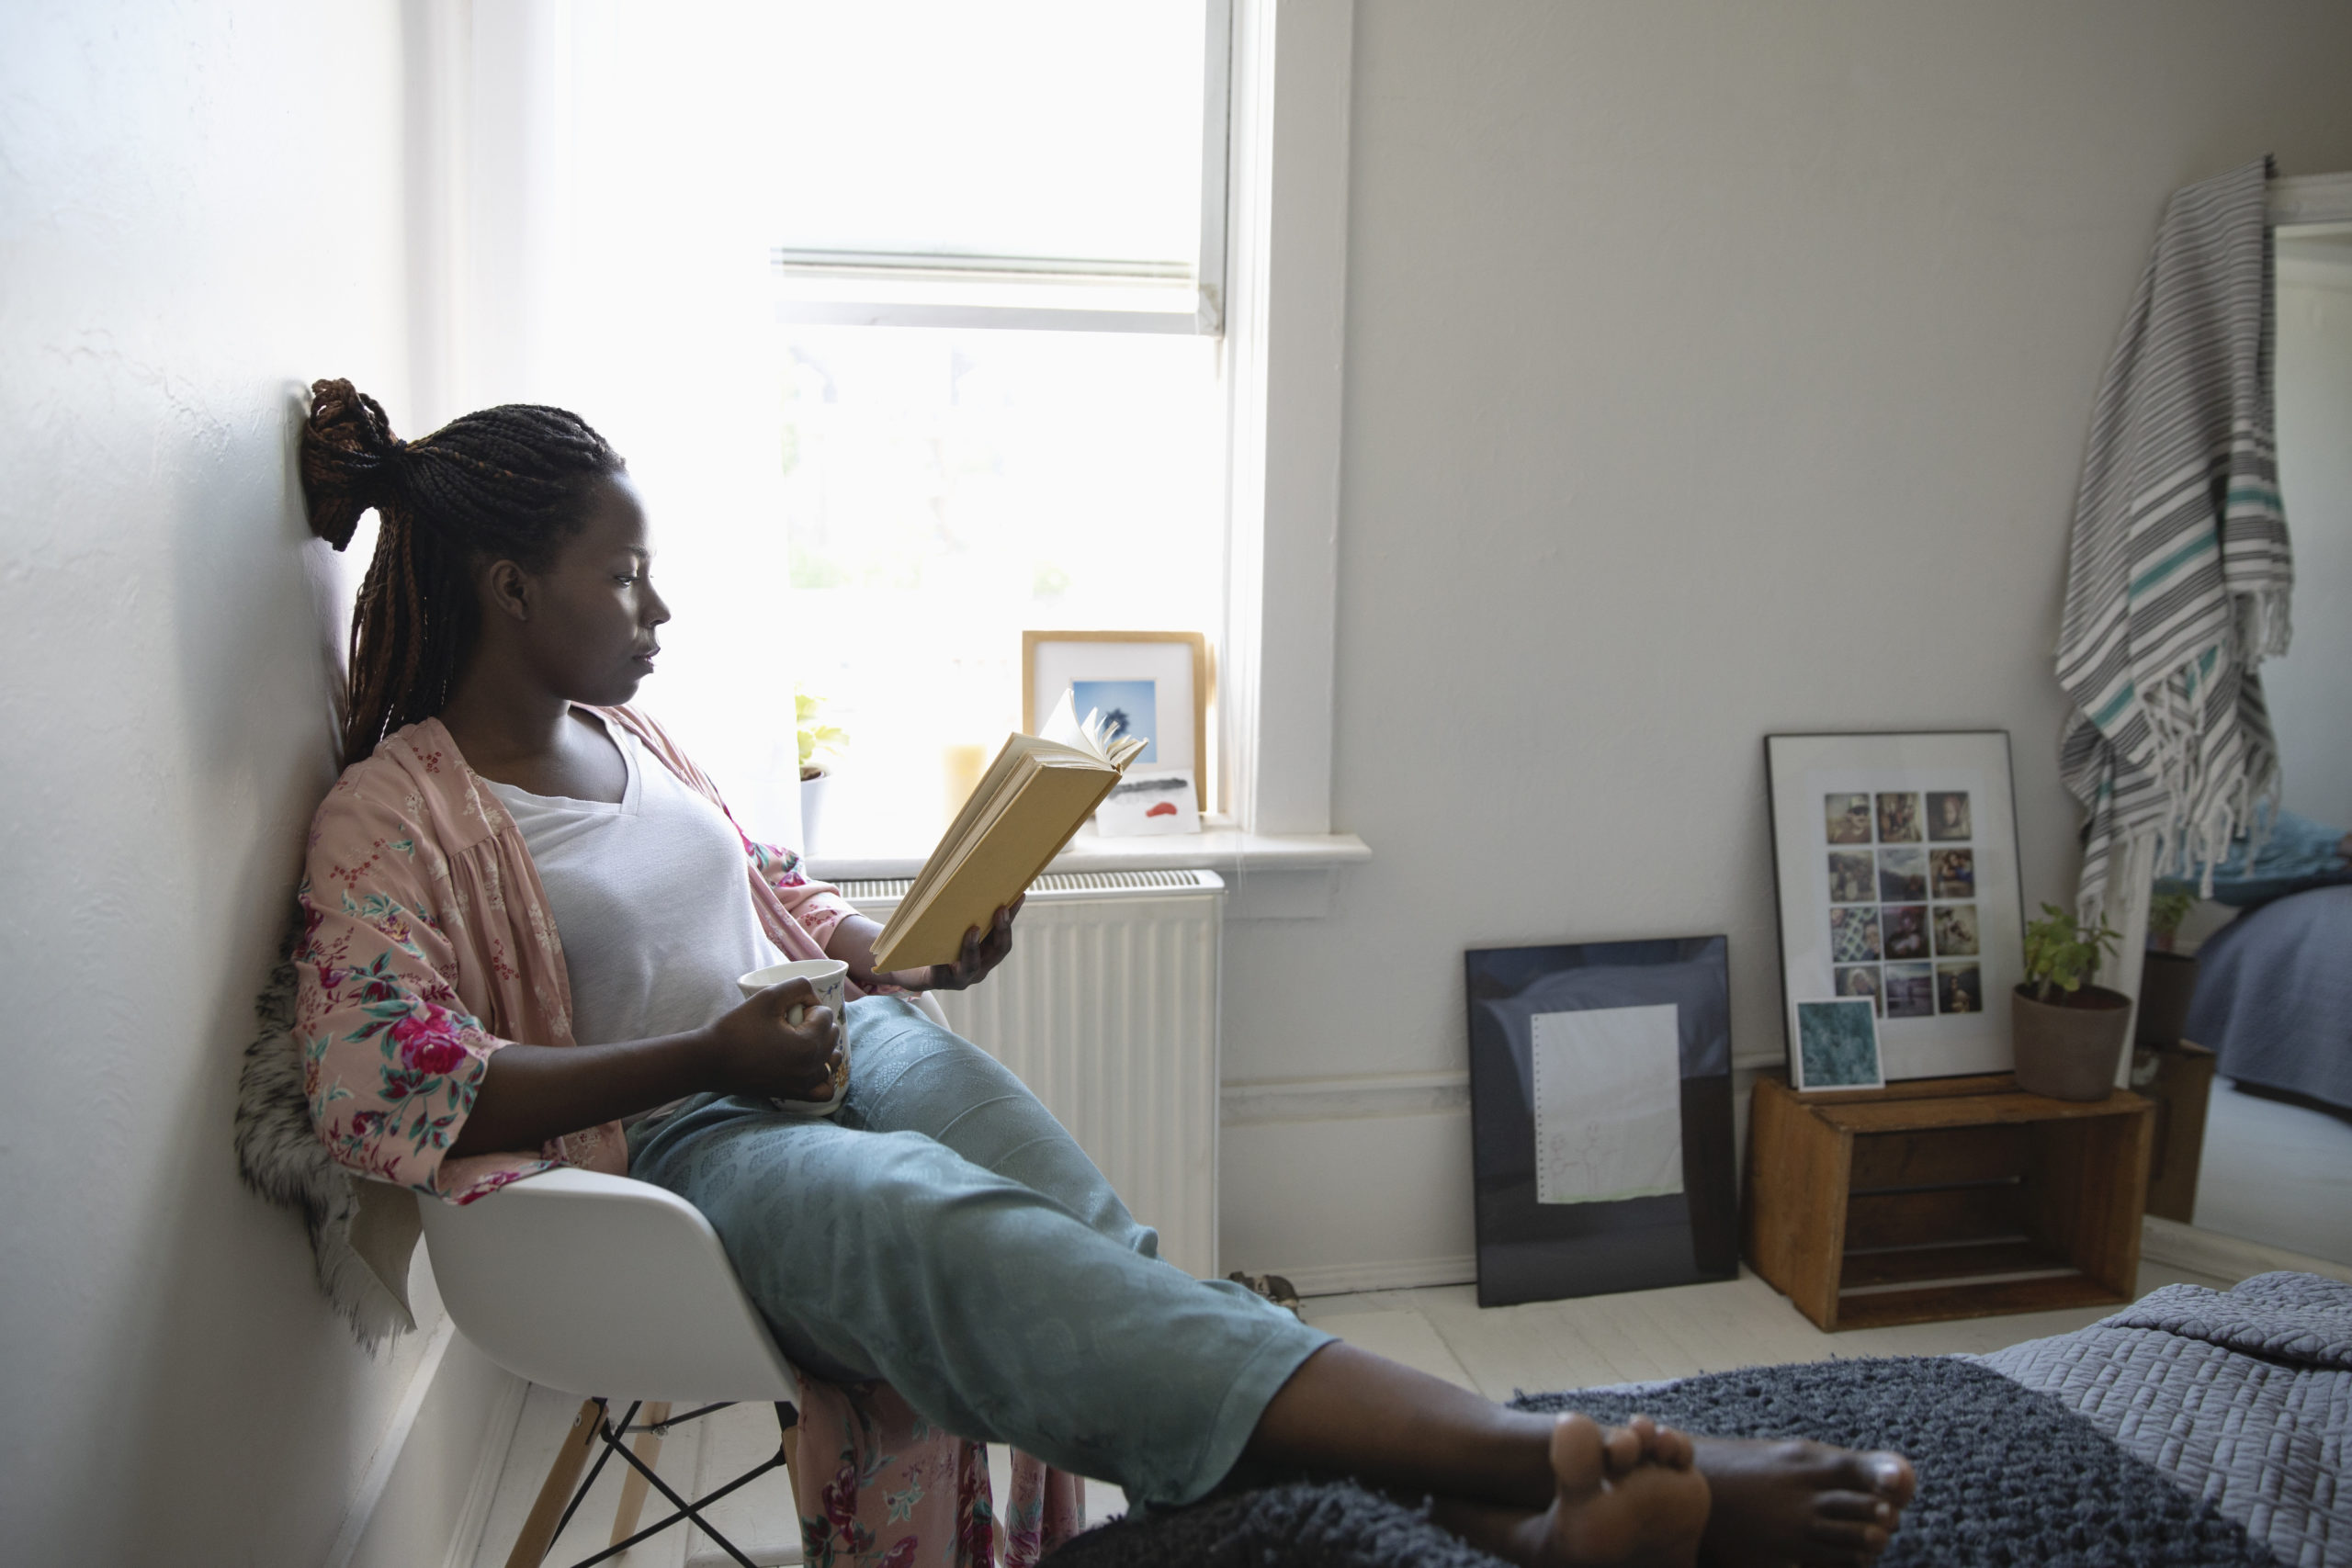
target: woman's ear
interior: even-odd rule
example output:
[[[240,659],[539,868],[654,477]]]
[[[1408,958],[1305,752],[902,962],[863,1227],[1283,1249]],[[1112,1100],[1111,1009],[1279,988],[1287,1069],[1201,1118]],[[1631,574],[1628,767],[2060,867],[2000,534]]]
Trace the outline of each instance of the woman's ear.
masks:
[[[507,559],[499,559],[490,564],[484,571],[483,581],[484,599],[490,608],[519,624],[531,621],[536,598],[534,580],[516,563]]]

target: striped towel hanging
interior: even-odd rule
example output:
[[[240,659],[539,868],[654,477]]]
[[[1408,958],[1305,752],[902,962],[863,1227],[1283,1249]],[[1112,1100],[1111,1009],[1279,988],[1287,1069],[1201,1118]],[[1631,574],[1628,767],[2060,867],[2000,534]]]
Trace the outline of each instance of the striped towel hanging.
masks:
[[[2089,814],[2078,900],[2086,919],[2109,907],[2109,876],[2116,852],[2131,840],[2152,840],[2158,864],[2200,871],[2226,854],[2233,835],[2248,828],[2256,800],[2277,794],[2278,758],[2256,671],[2260,660],[2287,649],[2292,561],[2277,479],[2273,404],[2274,276],[2266,207],[2267,157],[2174,195],[2109,361],[2097,403],[2075,508],[2057,673],[2075,707],[2061,749],[2062,777]]]

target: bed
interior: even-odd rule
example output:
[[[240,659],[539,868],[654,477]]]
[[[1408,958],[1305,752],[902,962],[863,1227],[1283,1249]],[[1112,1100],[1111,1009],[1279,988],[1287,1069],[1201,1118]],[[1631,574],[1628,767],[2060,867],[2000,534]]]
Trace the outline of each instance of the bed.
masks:
[[[1608,1421],[1645,1411],[1693,1429],[1729,1435],[1805,1435],[1860,1447],[1897,1447],[1914,1458],[1921,1488],[1884,1565],[2269,1565],[2318,1568],[2352,1564],[2352,1485],[2347,1485],[2347,1446],[2352,1446],[2352,1285],[2306,1273],[2261,1274],[2228,1292],[2169,1285],[2091,1327],[1985,1356],[1843,1359],[1713,1374],[1646,1387],[1521,1396],[1524,1409],[1578,1409]],[[1224,1495],[1188,1509],[1117,1521],[1073,1538],[1046,1559],[1055,1568],[1252,1568],[1277,1563],[1337,1568],[1492,1568],[1497,1561],[1458,1541],[1410,1506],[1344,1483],[1295,1483]]]
[[[2339,881],[2278,897],[2247,909],[2205,940],[2199,949],[2197,987],[2183,1030],[2185,1036],[2217,1052],[2217,1071],[2242,1083],[2285,1091],[2352,1111],[2352,882]]]

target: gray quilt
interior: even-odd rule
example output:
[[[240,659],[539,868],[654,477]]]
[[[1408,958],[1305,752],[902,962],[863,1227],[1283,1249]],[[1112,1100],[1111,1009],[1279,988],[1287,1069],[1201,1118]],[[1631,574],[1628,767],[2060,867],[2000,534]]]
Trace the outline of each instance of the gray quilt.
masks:
[[[2188,1284],[2166,1287],[2086,1330],[2008,1348],[1981,1361],[2077,1411],[2127,1450],[2168,1473],[2296,1568],[2343,1568],[2352,1558],[2352,1285],[2303,1273],[2270,1273],[2250,1279],[2225,1294]]]

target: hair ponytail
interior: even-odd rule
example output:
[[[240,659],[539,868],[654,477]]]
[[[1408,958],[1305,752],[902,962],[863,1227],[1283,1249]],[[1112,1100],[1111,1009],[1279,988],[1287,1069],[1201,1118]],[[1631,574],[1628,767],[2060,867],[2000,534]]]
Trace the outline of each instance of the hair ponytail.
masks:
[[[479,559],[512,559],[533,571],[545,570],[582,520],[582,504],[595,482],[625,470],[620,456],[575,413],[542,405],[504,405],[462,417],[413,444],[396,438],[380,406],[345,379],[317,380],[301,445],[300,471],[311,531],[339,551],[347,547],[361,513],[373,508],[380,519],[375,553],[354,606],[341,752],[345,764],[362,760],[392,730],[433,716],[444,705],[472,644],[479,614],[470,568]]]

